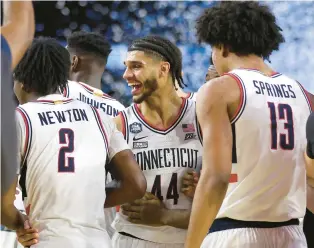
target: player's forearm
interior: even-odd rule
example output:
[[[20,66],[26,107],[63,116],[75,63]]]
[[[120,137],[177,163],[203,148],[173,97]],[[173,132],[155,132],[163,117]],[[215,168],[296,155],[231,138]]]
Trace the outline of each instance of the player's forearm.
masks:
[[[226,193],[229,184],[221,180],[203,175],[200,180],[196,189],[195,195],[194,197],[191,215],[189,225],[187,237],[185,245],[186,248],[191,248],[200,247],[209,229],[217,215],[222,203]]]
[[[145,193],[146,187],[146,186],[142,188],[145,190],[140,189],[136,189],[130,185],[131,184],[120,182],[119,187],[113,188],[106,188],[106,200],[104,206],[106,208],[112,207],[120,205],[127,203],[132,202],[137,199],[139,199],[143,197]],[[145,180],[145,185],[146,185],[146,181]]]
[[[163,209],[162,212],[161,221],[163,225],[173,226],[174,227],[183,229],[187,229],[189,224],[190,215],[191,211],[189,210],[175,210]]]
[[[7,227],[8,229],[15,230],[22,228],[24,228],[24,221],[23,214],[18,210],[16,208],[13,204],[1,204],[1,224]]]
[[[26,50],[31,43],[34,37],[35,29],[34,11],[33,8],[32,1],[3,1],[3,25],[1,28],[1,33],[5,38],[9,44],[11,50],[12,56],[12,68],[13,70],[23,56]]]

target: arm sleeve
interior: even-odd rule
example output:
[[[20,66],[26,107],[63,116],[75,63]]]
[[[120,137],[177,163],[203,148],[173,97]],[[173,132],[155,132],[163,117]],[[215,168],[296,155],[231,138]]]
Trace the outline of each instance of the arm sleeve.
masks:
[[[103,124],[106,128],[106,130],[108,138],[108,148],[109,152],[108,157],[110,162],[113,157],[118,153],[121,151],[125,150],[130,149],[129,145],[127,143],[124,138],[122,133],[118,130],[114,121],[112,118],[108,117],[103,113],[100,113],[102,117],[101,116]]]
[[[307,146],[306,152],[308,157],[312,159],[314,159],[314,111],[309,117],[307,121],[306,128]]]

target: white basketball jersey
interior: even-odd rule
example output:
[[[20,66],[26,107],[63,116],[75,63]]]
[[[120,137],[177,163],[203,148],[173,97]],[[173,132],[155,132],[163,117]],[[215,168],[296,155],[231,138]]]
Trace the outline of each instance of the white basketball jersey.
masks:
[[[154,127],[146,122],[137,105],[133,105],[120,113],[124,124],[123,128],[126,140],[132,149],[136,159],[140,166],[147,180],[147,191],[156,195],[165,205],[169,209],[191,209],[192,201],[180,192],[182,177],[187,170],[192,169],[199,171],[201,166],[202,158],[202,145],[200,129],[196,117],[195,102],[187,99],[183,99],[181,110],[175,122],[167,130],[162,130]],[[127,233],[142,239],[158,243],[185,243],[186,230],[168,226],[162,226],[156,227],[132,224],[127,219],[122,213],[118,213],[113,224],[116,231]]]
[[[122,135],[117,129],[113,120],[93,107],[79,101],[66,98],[60,95],[49,95],[40,98],[36,101],[20,105],[17,109],[17,115],[19,134],[20,156],[22,164],[20,183],[26,209],[33,227],[39,230],[40,241],[35,247],[76,247],[110,247],[110,240],[104,228],[104,213],[103,208],[106,196],[105,189],[106,176],[105,171],[105,165],[118,152],[125,149],[129,149]]]
[[[190,100],[196,101],[196,99],[197,93],[195,92],[190,92],[188,96],[187,95],[187,99],[192,99]]]
[[[112,98],[101,90],[80,82],[69,81],[63,94],[64,96],[79,100],[88,104],[102,111],[107,115],[111,117],[117,116],[119,112],[126,108],[118,101]],[[109,235],[112,238],[114,231],[111,226],[111,224],[114,219],[116,212],[116,208],[105,208],[104,210],[106,218],[106,223],[107,228],[106,228]],[[106,183],[112,181],[111,175],[109,172],[107,175],[107,179]]]
[[[70,98],[77,99],[93,106],[98,109],[102,111],[107,115],[113,117],[117,116],[120,111],[126,108],[118,101],[112,98],[99,89],[92,87],[84,83],[80,82],[69,81],[63,94],[64,96]]]
[[[238,220],[253,221],[281,222],[296,218],[304,217],[306,206],[306,175],[303,155],[306,144],[305,130],[306,120],[310,113],[310,105],[304,90],[300,84],[286,76],[278,73],[270,77],[265,75],[258,71],[245,69],[237,69],[227,73],[238,82],[242,94],[241,105],[232,121],[233,140],[232,173],[227,193],[217,218],[227,217]]]

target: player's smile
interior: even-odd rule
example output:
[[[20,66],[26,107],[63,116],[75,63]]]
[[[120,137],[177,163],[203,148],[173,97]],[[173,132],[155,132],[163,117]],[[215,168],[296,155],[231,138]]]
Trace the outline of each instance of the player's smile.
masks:
[[[133,84],[128,84],[128,86],[132,88],[132,92],[131,92],[133,96],[136,95],[138,95],[140,92],[143,86],[141,83],[131,83]]]

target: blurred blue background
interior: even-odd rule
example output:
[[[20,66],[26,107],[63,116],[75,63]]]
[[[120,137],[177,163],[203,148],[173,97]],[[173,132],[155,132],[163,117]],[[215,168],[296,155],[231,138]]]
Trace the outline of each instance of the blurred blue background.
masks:
[[[101,32],[109,41],[112,45],[113,50],[110,56],[106,70],[103,76],[103,90],[127,105],[132,101],[130,91],[122,77],[124,69],[123,60],[126,54],[127,46],[132,39],[150,34],[157,34],[165,37],[176,43],[180,48],[183,54],[183,62],[184,80],[188,87],[185,91],[196,91],[204,82],[206,72],[209,65],[210,47],[204,44],[198,44],[195,34],[195,19],[207,8],[216,2],[210,1],[150,1],[146,2],[128,1],[81,1],[77,2],[65,1],[48,2],[38,1],[34,3],[36,16],[36,35],[42,35],[55,37],[65,45],[65,37],[77,30],[96,31]],[[275,14],[279,23],[282,28],[286,43],[281,46],[279,52],[275,52],[270,58],[272,67],[277,71],[284,73],[296,79],[304,85],[307,90],[314,92],[314,86],[311,81],[314,77],[314,61],[312,57],[314,50],[314,2],[294,1],[268,2],[264,3],[269,5]]]

